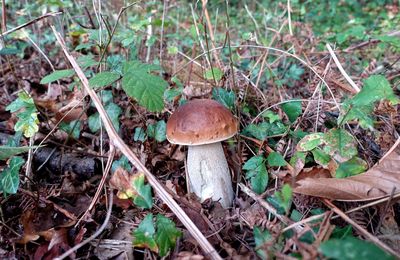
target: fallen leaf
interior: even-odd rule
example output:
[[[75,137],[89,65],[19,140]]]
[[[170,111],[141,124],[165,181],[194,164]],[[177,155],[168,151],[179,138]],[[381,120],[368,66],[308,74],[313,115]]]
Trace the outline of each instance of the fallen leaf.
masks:
[[[294,192],[307,195],[326,198],[335,200],[348,201],[365,201],[378,199],[390,195],[393,191],[396,193],[400,191],[400,149],[395,149],[380,162],[366,172],[358,175],[342,179],[330,178],[308,178],[297,180]]]

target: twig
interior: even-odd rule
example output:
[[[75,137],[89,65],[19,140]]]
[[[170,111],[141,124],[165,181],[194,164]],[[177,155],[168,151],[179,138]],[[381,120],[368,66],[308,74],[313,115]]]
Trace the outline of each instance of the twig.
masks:
[[[85,240],[66,251],[65,253],[60,256],[56,258],[53,259],[57,260],[61,260],[66,258],[71,254],[78,250],[85,245],[89,243],[103,232],[109,222],[112,211],[113,201],[113,193],[112,189],[110,189],[109,196],[109,203],[107,211],[106,217],[103,223],[100,227],[95,233]]]
[[[21,25],[7,31],[0,34],[0,36],[4,37],[5,36],[11,33],[21,29],[22,28],[26,27],[34,23],[38,22],[38,21],[48,17],[54,17],[58,15],[64,13],[62,12],[50,12],[52,13],[48,13],[36,18]]]
[[[283,223],[288,226],[291,221],[288,217],[279,214],[274,207],[273,207],[266,201],[256,194],[243,184],[241,183],[238,184],[242,191],[259,203],[260,205],[266,209]],[[295,227],[294,227],[296,231],[301,231],[302,229],[302,227],[297,226]]]
[[[287,4],[288,20],[289,32],[292,37],[293,35],[292,27],[291,23],[292,25],[291,20],[291,9],[290,0],[287,0]]]
[[[360,92],[360,89],[355,83],[349,76],[345,71],[340,63],[340,62],[329,44],[328,42],[326,45],[326,46],[328,50],[334,61],[341,73],[351,86],[358,92]]]
[[[399,259],[400,255],[384,243],[381,241],[375,236],[368,232],[368,231],[358,224],[333,204],[333,203],[326,199],[323,199],[323,202],[334,212],[338,215],[344,220],[351,225],[366,238],[387,252]]]
[[[6,31],[6,20],[7,22],[6,15],[6,5],[5,0],[2,0],[2,16],[1,31],[4,32]]]
[[[145,174],[147,180],[162,200],[171,210],[188,230],[204,251],[207,256],[213,259],[222,259],[213,247],[197,227],[172,197],[164,188],[154,175],[149,171],[120,137],[113,126],[111,121],[104,108],[101,103],[101,101],[92,88],[90,88],[88,80],[74,58],[71,55],[68,51],[62,38],[56,30],[54,26],[51,27],[56,37],[58,42],[62,48],[66,57],[73,67],[82,83],[83,87],[90,96],[93,102],[94,103],[111,141],[129,160],[137,169]]]
[[[202,0],[202,5],[203,11],[205,16],[208,29],[212,48],[215,48],[215,39],[213,30],[209,15],[207,8],[207,0]],[[215,60],[218,67],[221,68],[221,63],[217,53],[213,51],[213,55]]]

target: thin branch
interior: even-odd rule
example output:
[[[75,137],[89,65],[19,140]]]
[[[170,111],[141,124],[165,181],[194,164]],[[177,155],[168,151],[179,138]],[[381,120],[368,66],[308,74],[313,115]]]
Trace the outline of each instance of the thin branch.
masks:
[[[205,253],[207,257],[214,259],[222,259],[217,252],[197,227],[188,216],[165,189],[161,183],[157,179],[143,164],[132,151],[124,142],[118,134],[115,129],[101,102],[101,101],[92,88],[90,88],[88,80],[74,58],[68,51],[63,40],[60,35],[56,30],[54,26],[51,26],[53,32],[56,37],[58,42],[62,48],[66,57],[73,67],[82,83],[83,87],[90,96],[93,102],[94,103],[110,139],[113,143],[129,160],[138,170],[144,173],[149,184],[150,184],[161,199],[171,210],[178,218],[198,243]]]

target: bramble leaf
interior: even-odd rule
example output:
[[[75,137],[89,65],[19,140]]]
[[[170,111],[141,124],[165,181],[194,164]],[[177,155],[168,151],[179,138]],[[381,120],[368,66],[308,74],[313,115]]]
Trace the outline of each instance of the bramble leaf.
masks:
[[[254,156],[249,159],[243,166],[243,170],[246,170],[246,179],[250,179],[252,190],[258,194],[260,194],[264,192],[267,186],[268,182],[268,173],[265,164],[265,158],[261,155],[257,155],[259,156]]]
[[[89,83],[90,87],[95,88],[99,88],[104,87],[110,85],[114,82],[118,80],[120,77],[121,76],[117,73],[106,71],[99,73],[94,76],[91,79],[90,77]]]
[[[47,84],[61,79],[64,78],[70,77],[75,74],[75,71],[71,69],[67,69],[63,70],[57,70],[46,76],[40,81],[40,84]]]

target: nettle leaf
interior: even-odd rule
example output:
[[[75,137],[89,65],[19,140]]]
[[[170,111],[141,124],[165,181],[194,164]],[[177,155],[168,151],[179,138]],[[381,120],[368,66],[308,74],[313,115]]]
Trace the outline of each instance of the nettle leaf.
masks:
[[[75,71],[71,69],[66,69],[64,70],[57,70],[46,76],[40,81],[40,84],[46,84],[59,80],[63,78],[67,78],[73,76],[75,73]]]
[[[158,112],[162,110],[164,106],[164,102],[163,95],[168,83],[158,76],[152,74],[149,72],[160,69],[156,66],[147,64],[143,64],[137,61],[132,61],[124,64],[123,68],[123,72],[122,87],[127,95],[137,100],[139,104],[145,107],[152,112]]]
[[[233,110],[235,106],[236,96],[234,92],[232,91],[228,91],[223,88],[213,88],[212,93],[213,99],[224,105],[226,107],[231,110]]]
[[[153,138],[159,142],[162,142],[166,140],[166,124],[164,120],[161,120],[157,122],[157,123],[149,125],[147,129],[147,133],[148,137]]]
[[[335,160],[339,162],[343,162],[348,160],[355,156],[358,152],[356,143],[352,135],[343,129],[332,129],[325,133],[323,138],[324,144],[323,151],[328,154],[332,156]]]
[[[303,152],[310,151],[317,147],[323,143],[323,139],[324,135],[323,133],[311,133],[313,134],[309,134],[302,138],[297,145],[296,149],[299,151]]]
[[[302,102],[300,101],[294,101],[292,102],[288,102],[281,105],[282,110],[283,110],[288,117],[290,122],[293,123],[302,113]]]
[[[246,170],[246,179],[250,179],[252,190],[258,194],[260,194],[264,192],[267,186],[268,182],[268,174],[265,163],[265,158],[261,155],[257,155],[259,156],[254,156],[249,159],[243,166],[243,170]]]
[[[271,152],[268,156],[267,158],[268,164],[271,167],[277,167],[286,166],[287,164],[287,163],[284,158],[280,153],[276,152]]]
[[[154,238],[155,230],[155,229],[153,221],[153,214],[149,213],[151,214],[146,215],[146,216],[139,225],[137,229],[133,231],[133,246],[136,247],[144,248],[148,248],[154,252],[158,253],[159,249],[157,244]]]
[[[364,172],[368,169],[368,164],[363,160],[357,157],[353,157],[353,158],[349,160],[339,164],[339,166],[336,171],[335,176],[337,178],[344,178],[352,176],[357,175]]]
[[[164,216],[160,214],[159,213],[156,217],[156,223],[157,231],[155,235],[155,239],[158,245],[159,249],[159,254],[161,257],[166,256],[169,251],[175,247],[176,241],[178,238],[182,236],[182,232],[177,229],[174,222]]]
[[[223,76],[223,72],[218,68],[212,68],[207,70],[206,70],[204,74],[204,78],[208,80],[214,80],[214,77],[216,81],[220,81]]]
[[[37,110],[33,100],[26,92],[21,92],[18,94],[18,98],[5,108],[12,113],[18,112],[17,114],[18,120],[13,129],[18,132],[23,132],[24,136],[29,138],[33,136],[39,129],[38,125],[39,121],[37,115]]]
[[[95,88],[99,88],[111,85],[113,82],[117,81],[120,77],[120,75],[118,73],[106,71],[97,74],[90,79],[89,82],[90,87]]]
[[[16,147],[4,146],[0,146],[0,160],[5,160],[15,155],[29,151],[31,149],[37,148],[39,146],[28,146]]]
[[[319,248],[319,251],[326,257],[330,259],[337,260],[350,260],[367,259],[394,260],[396,257],[389,255],[384,251],[372,243],[365,241],[359,239],[354,237],[346,237],[342,239],[331,239],[322,243]]]
[[[19,185],[19,173],[20,169],[25,162],[25,160],[21,157],[15,156],[17,157],[12,157],[10,161],[8,166],[1,172],[0,177],[0,187],[2,191],[6,194],[14,194],[17,192]]]

